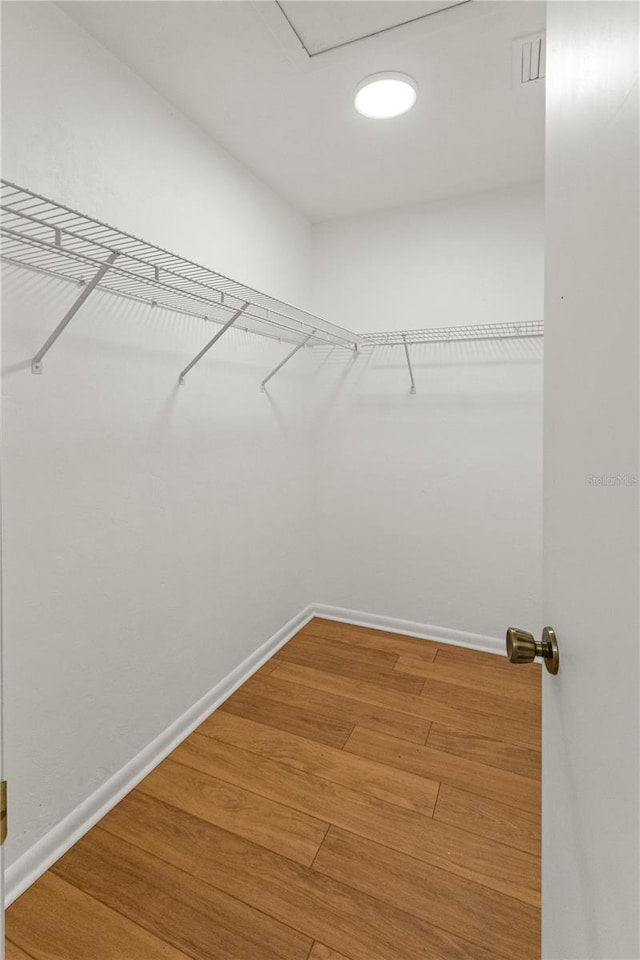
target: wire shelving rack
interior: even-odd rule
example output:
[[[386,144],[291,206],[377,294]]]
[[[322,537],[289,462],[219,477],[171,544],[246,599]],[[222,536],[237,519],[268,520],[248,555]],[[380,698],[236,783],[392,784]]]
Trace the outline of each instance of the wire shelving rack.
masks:
[[[411,344],[513,339],[542,337],[544,333],[543,320],[522,322],[496,323],[475,325],[427,328],[399,331],[372,332],[360,335],[361,345],[380,346]]]
[[[360,335],[360,342],[363,347],[403,346],[410,380],[410,394],[416,394],[415,380],[409,347],[412,345],[497,340],[525,339],[543,337],[544,333],[543,321],[532,321],[424,328],[408,330],[375,332]]]
[[[42,358],[95,288],[156,307],[212,321],[221,328],[196,360],[232,325],[258,335],[287,342],[296,346],[330,344],[356,349],[360,340],[357,335],[307,312],[146,242],[3,179],[0,184],[2,260],[79,284],[83,290],[69,312],[33,359],[32,368],[35,373],[42,372]],[[180,374],[182,380],[193,364]]]
[[[262,382],[261,389],[304,346],[332,345],[354,350],[363,347],[403,346],[411,382],[411,393],[416,393],[409,346],[419,344],[543,337],[543,321],[498,323],[373,332],[360,335],[144,241],[8,181],[0,180],[0,229],[3,261],[81,285],[82,291],[32,360],[32,372],[42,373],[42,359],[95,289],[167,310],[212,321],[217,332],[179,375],[180,383],[224,333],[233,326],[258,335],[292,344],[293,348]]]

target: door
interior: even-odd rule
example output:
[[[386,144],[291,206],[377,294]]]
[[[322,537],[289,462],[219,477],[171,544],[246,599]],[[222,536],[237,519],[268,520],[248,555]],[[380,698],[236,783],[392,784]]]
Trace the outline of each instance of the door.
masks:
[[[560,674],[545,674],[543,693],[543,951],[544,960],[639,960],[640,948],[638,740],[639,664],[639,422],[638,399],[639,325],[639,195],[638,4],[634,2],[549,2],[547,53],[544,551],[544,620],[556,629],[560,647]]]
[[[0,784],[4,779],[3,719],[3,675],[2,652],[3,617],[2,598],[3,572],[2,565],[2,509],[1,486],[1,452],[2,446],[0,429]],[[0,844],[0,960],[4,960],[5,955],[4,936],[4,905],[5,901],[4,888],[4,847]],[[6,806],[4,810],[2,787],[0,787],[0,839],[3,843],[7,825],[6,814]],[[0,347],[0,362],[1,360],[1,345]],[[0,371],[0,386],[2,376]]]
[[[2,433],[0,428],[0,783],[4,782],[4,754],[3,731],[3,668],[2,655],[3,633],[3,614],[2,597],[3,579],[2,556],[2,506],[1,487],[2,461],[1,457],[2,443]],[[0,960],[4,960],[5,954],[4,919],[4,905],[5,901],[4,886],[4,848],[3,843],[7,825],[6,814],[6,805],[1,801],[7,797],[0,786]],[[0,342],[0,387],[2,378],[1,369],[1,339]],[[0,401],[2,392],[0,389]]]

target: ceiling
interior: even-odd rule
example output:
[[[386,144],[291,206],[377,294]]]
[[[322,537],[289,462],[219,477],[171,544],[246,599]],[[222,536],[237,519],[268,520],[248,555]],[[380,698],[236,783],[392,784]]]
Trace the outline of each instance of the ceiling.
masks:
[[[512,79],[512,41],[545,28],[545,3],[476,1],[456,3],[391,0],[241,0],[162,0],[72,1],[57,5],[271,187],[314,221],[539,180],[543,177],[544,81],[522,85]],[[364,76],[386,70],[406,72],[418,82],[418,102],[411,112],[389,121],[367,120],[353,109],[353,90]]]

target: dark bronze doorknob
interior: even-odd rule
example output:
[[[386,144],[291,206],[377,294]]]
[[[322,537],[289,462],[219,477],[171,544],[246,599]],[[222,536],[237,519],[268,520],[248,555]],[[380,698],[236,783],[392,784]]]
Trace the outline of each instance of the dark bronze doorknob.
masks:
[[[559,669],[559,653],[557,640],[553,628],[549,627],[544,628],[541,641],[536,641],[534,636],[526,631],[511,627],[507,629],[506,640],[507,655],[511,663],[528,663],[534,661],[536,657],[543,658],[548,671],[553,674],[557,674]]]

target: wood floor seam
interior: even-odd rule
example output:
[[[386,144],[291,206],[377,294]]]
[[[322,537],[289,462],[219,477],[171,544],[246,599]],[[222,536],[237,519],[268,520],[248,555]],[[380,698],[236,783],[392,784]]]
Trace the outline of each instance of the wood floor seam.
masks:
[[[455,757],[472,760],[508,773],[518,774],[533,780],[541,781],[541,751],[533,744],[527,747],[502,740],[470,734],[464,734],[452,727],[433,723],[430,728],[425,744],[441,752],[448,753]]]
[[[298,860],[284,852],[280,850],[274,850],[260,842],[259,840],[247,837],[242,834],[231,829],[217,824],[213,824],[219,829],[233,836],[238,837],[263,849],[276,854],[289,862],[308,868],[310,865]],[[181,811],[185,810],[177,804],[161,798],[149,794],[150,798],[157,802],[162,803],[171,808]],[[213,822],[191,811],[186,811],[191,816],[205,823],[209,823]],[[245,792],[262,799],[269,799],[258,793],[253,791],[245,790]],[[305,811],[300,811],[297,807],[289,806],[290,811],[298,813],[305,813]],[[322,825],[326,827],[325,835],[331,824],[321,820]],[[191,770],[195,769],[184,764],[173,761],[177,764]],[[271,801],[285,808],[288,806],[278,801]],[[198,770],[204,777],[210,775]],[[236,787],[237,785],[229,781],[224,781],[230,783],[230,785]],[[319,821],[320,818],[307,815]],[[313,858],[317,855],[317,850]],[[243,790],[245,788],[237,788]]]
[[[241,748],[244,752],[249,753],[261,759],[266,759],[277,765],[288,769],[297,773],[317,779],[343,789],[380,802],[396,807],[400,810],[410,810],[411,808],[401,805],[388,798],[381,798],[356,786],[349,786],[325,776],[320,772],[309,773],[302,768],[293,765],[278,757],[269,757],[251,749],[250,744]],[[173,757],[172,762],[182,765],[191,770],[202,772],[201,768],[192,766],[183,759]],[[266,795],[258,790],[252,790],[248,787],[241,787],[246,791],[256,796],[267,799]],[[421,777],[416,774],[409,774],[417,777],[425,783],[437,785],[438,781],[433,778]],[[294,804],[288,804],[283,801],[271,801],[284,806],[289,806],[295,811],[306,813]],[[237,786],[235,780],[224,780],[232,786]],[[224,776],[224,770],[215,775],[221,780]],[[207,733],[206,737],[215,741],[219,739]],[[322,821],[322,817],[312,814],[307,815]],[[342,747],[340,752],[344,752],[346,756],[352,755]],[[422,815],[431,817],[433,812]],[[385,763],[379,766],[386,767]],[[358,758],[362,760],[371,758]],[[224,743],[227,741],[218,741]],[[413,811],[418,813],[421,811]]]
[[[6,937],[6,944],[15,948],[15,949],[20,951],[22,955],[30,960],[35,960],[35,958],[22,947],[18,944]],[[10,958],[7,959],[10,960]]]
[[[436,797],[434,804],[432,815],[435,818],[436,813],[438,805],[438,801],[440,796],[442,786],[442,782],[438,782],[438,789]]]
[[[507,895],[500,895],[501,901],[511,905],[516,915],[523,909],[523,902]],[[378,893],[373,893],[367,890],[367,895],[384,906],[394,906],[393,902],[384,898]],[[477,883],[471,880],[466,880],[465,883],[480,890],[488,891],[490,895],[495,895],[496,892]],[[431,919],[426,922],[431,926],[441,930],[446,933],[453,933],[450,929]],[[401,908],[396,908],[402,910],[418,920],[425,920],[419,914],[415,913],[405,903]],[[400,854],[403,858],[413,862],[420,867],[424,868],[426,866],[424,862],[417,859],[408,854]],[[499,960],[515,960],[511,954],[498,952],[496,955]],[[390,848],[386,847],[379,842],[375,842],[375,847],[381,847],[395,855],[398,852]],[[483,946],[482,942],[468,937],[461,937],[469,942],[481,947]],[[349,835],[349,831],[345,831],[335,827],[332,827],[329,833],[336,832]],[[447,874],[446,870],[436,867],[434,871]],[[524,909],[536,910],[529,905],[524,905]],[[353,834],[350,835],[357,840],[362,839]],[[318,872],[324,872],[315,867]],[[458,932],[456,936],[462,936]]]
[[[494,892],[501,892],[502,896],[519,903],[534,907],[540,904],[532,904],[530,900],[526,900],[514,894],[508,894],[503,891],[499,891],[493,886],[487,884],[478,879],[473,879],[455,871],[450,869],[443,865],[438,865],[426,860],[416,857],[410,853],[392,846],[381,839],[374,841],[370,841],[369,837],[346,829],[331,823],[329,833],[332,827],[340,830],[344,833],[350,833],[354,836],[365,841],[374,842],[379,846],[394,853],[415,861],[434,870],[439,870],[451,874],[452,877],[462,878],[475,885]],[[320,852],[320,847],[314,861],[316,860]],[[376,899],[375,895],[371,895]]]
[[[106,909],[116,913],[128,922],[150,933],[155,937],[192,960],[199,960],[194,954],[186,953],[183,948],[176,947],[171,941],[167,940],[160,934],[151,930],[143,924],[138,921],[133,920],[119,909],[108,904],[99,898],[89,892],[83,887],[72,880],[61,876],[56,869],[55,863],[51,870],[61,881],[74,887],[85,895],[101,905]]]
[[[250,678],[244,685],[245,690],[257,691],[263,696],[278,703],[284,702],[314,712],[319,710],[329,717],[341,716],[346,722],[359,724],[391,733],[411,742],[423,742],[429,727],[429,721],[355,699],[347,694],[314,689],[307,684],[296,683],[278,673],[279,668],[287,665],[281,663],[278,668],[270,677]]]
[[[466,826],[456,822],[455,825],[457,829],[471,836],[480,836],[489,839],[493,839],[485,834],[479,833],[470,829]],[[494,839],[493,842],[502,847],[513,847],[513,845],[502,839]],[[440,816],[436,817],[434,812],[434,819],[441,820]],[[523,849],[519,847],[514,847],[514,849]],[[474,796],[469,791],[469,796]],[[481,800],[485,798],[477,798]],[[446,823],[450,821],[442,821]],[[535,854],[531,855],[535,857]]]
[[[310,936],[303,930],[298,928],[292,923],[286,923],[273,915],[268,913],[251,903],[238,897],[224,889],[223,887],[217,886],[209,881],[198,877],[199,882],[212,888],[222,893],[241,904],[250,908],[256,912],[261,914],[270,920],[277,922],[304,936]],[[159,856],[155,851],[150,851],[147,847],[132,840],[127,840],[127,842],[147,855],[155,858],[181,872],[186,872],[172,861]],[[108,828],[99,824],[98,828],[103,830],[108,833],[110,832]],[[155,801],[169,807],[169,804],[164,804],[163,801]],[[86,958],[78,958],[78,960],[86,960]],[[119,837],[118,833],[113,836]],[[248,844],[252,841],[246,841]],[[295,863],[294,860],[289,862]],[[299,866],[303,865],[295,864]],[[144,958],[139,959],[144,960]]]
[[[301,629],[300,634],[306,636],[314,636],[317,640],[332,639],[337,639],[346,645],[353,647],[361,647],[365,649],[378,649],[382,648],[390,650],[403,651],[399,656],[408,655],[415,655],[434,658],[437,647],[436,642],[430,639],[414,637],[409,635],[346,624],[335,621],[318,621],[318,623],[311,622]]]
[[[473,760],[436,750],[426,745],[408,744],[392,736],[371,731],[356,725],[356,729],[345,746],[346,751],[367,757],[381,749],[381,740],[385,747],[389,741],[393,745],[394,757],[386,759],[390,766],[446,783],[510,806],[524,808],[534,813],[540,813],[540,785],[539,781]],[[416,750],[428,750],[427,758],[419,756],[420,762],[417,770],[414,755]],[[439,768],[425,772],[422,765],[427,759],[432,764],[439,761]],[[490,785],[490,781],[495,781],[495,785]],[[403,752],[407,755],[401,759]]]
[[[324,843],[332,825],[328,823],[324,838],[319,845],[315,855],[312,862],[308,868],[312,870]]]
[[[201,883],[219,892],[245,906],[250,907],[251,910],[265,917],[270,920],[275,920],[284,926],[288,926],[291,930],[304,935],[304,931],[298,930],[294,925],[286,924],[269,914],[252,905],[204,879],[200,879]],[[164,859],[154,852],[150,851],[144,847],[135,845],[132,841],[126,840],[121,841],[134,846],[148,857],[162,862],[170,866],[175,870],[188,876],[192,876],[180,867],[170,861]],[[110,832],[103,825],[99,824],[94,829],[102,830],[107,833]],[[331,824],[327,824],[327,833],[330,828]],[[163,801],[157,801],[156,802],[163,803]],[[246,841],[250,843],[253,841]]]
[[[151,931],[127,917],[120,911],[111,907],[93,896],[82,888],[57,875],[55,871],[51,869],[44,877],[54,876],[57,883],[74,890],[91,903],[95,904],[99,911],[104,915],[105,911],[108,916],[112,915],[119,918],[122,923],[127,927],[140,931],[141,936],[143,934],[147,936],[152,940],[166,947],[166,951],[162,950],[158,953],[155,949],[152,955],[149,951],[148,958],[152,957],[164,960],[164,957],[174,960],[185,960],[190,956],[168,942],[156,932]],[[50,949],[47,944],[47,951]]]
[[[427,922],[430,926],[440,930],[446,934],[451,934],[452,931],[440,925],[432,920],[426,921],[418,915],[412,912],[405,907],[394,907],[407,913],[415,919]],[[366,895],[384,906],[394,906],[394,904],[390,903],[381,896],[377,894],[368,892]],[[522,902],[516,898],[506,896],[506,899],[511,901],[515,906],[520,906]],[[411,860],[415,860],[415,862],[423,866],[425,865],[423,861],[418,860],[409,854],[401,854]],[[505,954],[496,955],[496,960],[513,960],[513,958],[508,956]],[[382,843],[376,842],[377,844],[385,849],[390,850],[394,853],[398,852]],[[483,945],[467,938],[460,938],[463,939],[467,939],[467,942],[479,946],[483,946]],[[318,869],[313,867],[310,869],[315,869],[322,875],[322,871],[317,870]],[[437,870],[439,869],[445,872],[444,868],[433,868]],[[472,884],[476,882],[469,880],[468,882]],[[343,833],[349,833],[349,831],[343,831]],[[483,886],[480,884],[475,884],[478,886]],[[354,833],[353,836],[358,837]],[[490,890],[492,888],[484,888]]]
[[[370,683],[366,678],[353,687],[353,698],[381,708],[387,708],[399,713],[433,723],[447,724],[463,732],[473,732],[483,730],[486,736],[493,736],[499,739],[504,733],[509,741],[518,744],[528,744],[531,731],[527,725],[518,721],[517,717],[509,723],[494,715],[434,701],[430,702],[426,697],[407,693],[401,694],[393,690],[385,690],[382,685]],[[352,679],[311,667],[290,663],[282,663],[272,676],[291,678],[314,689],[338,692],[347,684],[353,684]]]
[[[345,748],[346,744],[353,733],[356,727],[356,726],[355,722],[351,727],[351,729],[349,735],[345,741],[345,742],[339,749],[343,752],[345,752]]]
[[[344,787],[345,790],[358,795],[365,799],[369,799],[383,803],[391,807],[396,807],[400,811],[414,813],[418,816],[422,816],[426,819],[433,819],[433,811],[429,814],[421,813],[417,811],[412,811],[389,800],[380,800],[379,798],[352,787]],[[316,820],[321,821],[324,825],[325,821],[320,817],[314,814],[309,814],[304,810],[299,807],[292,804],[286,804],[281,801],[271,801],[284,807],[288,807],[293,811],[304,814]],[[265,794],[261,793],[257,790],[251,790],[245,787],[238,788],[254,796],[264,799],[271,800]],[[174,760],[173,762],[190,770],[195,770],[205,776],[210,776],[199,768],[195,768],[180,760]],[[314,774],[313,776],[317,779],[340,788],[342,784],[333,781]],[[287,768],[287,765],[278,760],[272,760],[271,762]],[[226,780],[225,783],[229,783],[232,786],[237,787],[235,780]],[[304,772],[295,767],[289,767],[293,772],[304,773]],[[161,801],[166,802],[169,806],[173,806],[177,809],[183,809],[166,801]],[[279,853],[294,862],[301,862],[295,861],[291,857],[287,857],[286,854]],[[235,832],[221,826],[220,829],[225,829],[230,833]],[[250,840],[258,845],[263,846],[256,840]],[[253,755],[262,759],[261,755],[257,753]],[[327,827],[331,827],[332,823],[327,823]],[[198,814],[191,815],[198,817]],[[205,819],[200,816],[199,819]],[[266,846],[265,849],[271,849]],[[155,797],[153,799],[161,799]],[[242,834],[235,834],[240,836]]]

